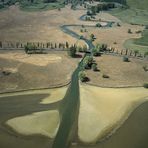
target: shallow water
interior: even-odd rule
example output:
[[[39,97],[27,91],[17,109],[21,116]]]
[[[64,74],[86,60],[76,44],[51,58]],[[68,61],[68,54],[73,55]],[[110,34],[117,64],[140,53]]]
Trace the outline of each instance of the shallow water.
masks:
[[[76,146],[71,146],[71,148],[148,148],[148,102],[145,102],[136,109],[125,122],[113,135],[106,140],[95,145],[91,146],[78,145]]]
[[[58,107],[60,103],[53,103],[45,105],[41,104],[38,103],[44,98],[45,98],[49,95],[47,94],[34,94],[32,95],[24,95],[14,96],[4,97],[0,98],[0,148],[50,148],[51,143],[52,143],[50,139],[44,136],[38,135],[28,136],[24,136],[14,132],[13,130],[8,127],[7,127],[3,124],[8,120],[16,117],[25,115],[30,114],[36,112],[59,108]]]

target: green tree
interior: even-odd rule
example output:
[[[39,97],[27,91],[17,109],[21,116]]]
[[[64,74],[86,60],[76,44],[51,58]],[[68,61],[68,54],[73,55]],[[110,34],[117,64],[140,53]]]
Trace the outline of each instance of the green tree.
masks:
[[[69,48],[69,44],[70,43],[66,42],[66,48]]]
[[[96,27],[102,27],[102,26],[99,22],[98,24],[97,22]]]
[[[97,64],[95,63],[91,65],[93,66],[92,67],[93,71],[97,71]]]
[[[79,74],[79,78],[81,82],[85,82],[87,79],[85,71],[80,71]]]
[[[134,50],[135,58],[139,52],[138,50]]]
[[[144,57],[147,57],[148,56],[148,52],[147,50],[144,54]]]
[[[71,46],[68,51],[68,55],[72,57],[75,57],[76,55],[76,46]]]
[[[100,51],[106,51],[107,49],[107,44],[101,44],[99,47]]]
[[[101,54],[99,49],[97,48],[93,48],[92,50],[93,56],[100,56]]]
[[[93,61],[93,57],[91,56],[86,56],[83,61],[83,65],[85,69],[90,69],[92,65]]]

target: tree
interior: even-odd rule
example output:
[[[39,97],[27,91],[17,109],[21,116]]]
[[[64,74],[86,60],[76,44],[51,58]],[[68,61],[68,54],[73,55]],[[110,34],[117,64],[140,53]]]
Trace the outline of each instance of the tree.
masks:
[[[69,48],[69,44],[70,43],[66,42],[66,48]]]
[[[28,44],[23,47],[25,47],[25,51],[27,54],[32,53],[36,53],[37,47],[36,46],[29,43],[26,43]]]
[[[101,52],[102,51],[106,51],[107,49],[107,44],[101,44],[99,48]]]
[[[128,33],[131,34],[132,33],[131,29],[128,29]]]
[[[76,55],[76,46],[71,46],[68,51],[68,55],[72,57],[75,57]]]
[[[95,63],[91,65],[93,66],[92,67],[93,71],[97,71],[97,64]]]
[[[93,6],[91,8],[92,15],[96,15],[96,8],[97,7]]]
[[[95,40],[95,35],[93,34],[90,35],[90,40],[93,41]]]
[[[83,65],[85,69],[90,69],[92,65],[93,61],[93,57],[91,56],[86,56],[83,61]]]
[[[79,74],[79,78],[81,82],[85,82],[87,79],[85,71],[80,71]]]
[[[147,57],[148,56],[148,52],[147,50],[144,54],[144,57]]]
[[[99,22],[98,24],[97,22],[96,27],[102,27],[102,26]]]
[[[143,86],[143,87],[148,89],[148,83],[144,83]]]
[[[99,49],[95,48],[92,49],[93,56],[100,56],[101,54]]]
[[[0,40],[0,48],[2,48],[2,42]]]
[[[138,50],[134,50],[135,58],[139,52]]]
[[[124,62],[129,62],[129,58],[126,56],[124,56],[123,59]]]

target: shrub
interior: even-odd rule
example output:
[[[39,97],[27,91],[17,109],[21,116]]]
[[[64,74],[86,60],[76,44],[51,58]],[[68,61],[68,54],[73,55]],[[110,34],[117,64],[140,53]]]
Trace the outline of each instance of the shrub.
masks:
[[[25,51],[27,54],[32,53],[36,53],[37,48],[38,47],[29,43],[28,44],[23,47],[25,47]]]
[[[148,71],[148,67],[146,65],[144,66],[143,67],[144,71],[148,72],[146,71]]]
[[[141,32],[143,31],[139,30],[135,32],[136,34],[143,33]]]
[[[81,39],[85,38],[81,35],[80,38]]]
[[[101,56],[100,50],[96,48],[92,49],[93,56]]]
[[[93,71],[97,71],[97,64],[95,63],[91,65],[93,66],[92,67]]]
[[[85,71],[80,71],[79,74],[79,78],[81,82],[85,82],[87,79]]]
[[[148,52],[145,52],[144,55],[144,57],[147,57],[148,56]]]
[[[90,16],[86,16],[85,19],[86,21],[90,21],[91,19],[91,17]]]
[[[117,23],[117,26],[120,27],[121,26],[120,23]]]
[[[143,86],[144,88],[148,88],[148,83],[144,83]]]
[[[105,74],[103,74],[102,77],[105,78],[109,78],[109,76]]]
[[[68,55],[72,57],[75,57],[76,53],[76,47],[75,46],[71,46],[68,51]]]
[[[134,50],[135,58],[139,52],[138,50]]]
[[[92,65],[93,61],[93,57],[91,56],[86,56],[83,61],[83,65],[85,69],[90,69]]]
[[[80,29],[80,32],[83,33],[83,29]]]
[[[99,48],[101,52],[102,51],[106,51],[107,49],[107,44],[101,44]]]
[[[90,35],[90,40],[93,41],[96,39],[95,35],[93,34]]]
[[[96,27],[102,27],[102,26],[99,22],[98,24],[97,22]]]
[[[145,29],[148,29],[148,25],[147,26],[146,24]]]
[[[129,62],[129,58],[126,56],[123,57],[123,62]]]
[[[131,29],[128,29],[128,33],[132,34],[130,33],[132,33]]]

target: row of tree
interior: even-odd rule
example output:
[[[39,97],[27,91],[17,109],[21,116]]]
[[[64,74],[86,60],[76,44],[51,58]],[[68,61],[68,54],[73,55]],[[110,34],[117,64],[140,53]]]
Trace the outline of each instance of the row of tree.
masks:
[[[0,48],[23,48],[27,45],[32,45],[37,47],[38,48],[44,48],[42,49],[46,48],[53,49],[59,48],[59,49],[63,48],[64,49],[69,47],[69,43],[68,42],[64,43],[57,43],[49,42],[45,43],[39,42],[27,42],[26,44],[19,42],[4,42],[0,41]]]

